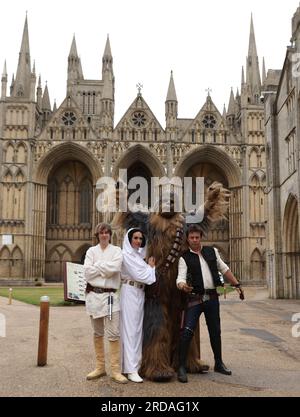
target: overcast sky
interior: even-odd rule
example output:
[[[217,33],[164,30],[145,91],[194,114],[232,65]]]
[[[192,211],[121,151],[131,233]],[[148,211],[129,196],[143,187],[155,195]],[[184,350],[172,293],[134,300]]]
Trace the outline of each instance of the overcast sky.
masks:
[[[164,107],[171,71],[173,70],[178,101],[180,118],[194,118],[205,102],[208,88],[212,89],[211,96],[221,113],[225,102],[227,107],[231,88],[240,88],[242,66],[245,62],[248,49],[251,11],[253,16],[260,66],[264,55],[267,69],[281,69],[291,36],[291,19],[299,4],[298,0],[275,1],[271,0],[139,0],[86,0],[81,2],[61,0],[42,1],[32,0],[10,0],[1,3],[0,46],[0,72],[6,59],[10,85],[12,74],[16,71],[26,11],[28,15],[31,59],[36,61],[36,72],[42,76],[43,88],[47,79],[52,106],[55,98],[59,106],[66,95],[67,60],[74,32],[81,60],[85,79],[101,79],[102,60],[107,34],[109,34],[114,62],[114,71],[116,83],[115,100],[115,126],[137,95],[136,83],[143,83],[142,95],[164,128],[165,125]]]

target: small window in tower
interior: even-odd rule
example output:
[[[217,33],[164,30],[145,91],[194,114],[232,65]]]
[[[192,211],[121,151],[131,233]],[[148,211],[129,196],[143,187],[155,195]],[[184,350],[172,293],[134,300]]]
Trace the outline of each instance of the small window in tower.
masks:
[[[18,98],[19,97],[23,97],[24,96],[24,92],[22,86],[19,86],[17,93]]]
[[[158,137],[158,134],[157,129],[155,129],[154,136],[155,141],[157,141]]]
[[[195,143],[195,132],[196,131],[192,130],[191,135],[191,139],[192,143]]]

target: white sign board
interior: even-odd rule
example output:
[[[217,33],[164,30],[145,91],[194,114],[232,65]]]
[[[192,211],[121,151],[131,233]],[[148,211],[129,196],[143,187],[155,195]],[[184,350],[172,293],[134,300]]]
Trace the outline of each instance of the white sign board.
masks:
[[[85,296],[86,282],[84,278],[83,265],[74,263],[66,262],[66,270],[64,283],[65,289],[64,287],[65,293],[65,300],[83,302],[85,302]]]
[[[12,245],[13,243],[13,235],[2,235],[2,245]]]

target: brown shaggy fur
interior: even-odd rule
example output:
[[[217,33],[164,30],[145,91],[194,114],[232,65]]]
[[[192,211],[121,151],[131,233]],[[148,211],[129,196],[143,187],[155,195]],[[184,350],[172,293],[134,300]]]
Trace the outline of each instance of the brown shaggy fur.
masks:
[[[160,382],[168,381],[174,377],[178,362],[178,345],[180,333],[181,316],[185,306],[185,295],[178,290],[176,285],[179,257],[169,267],[165,268],[166,259],[170,253],[176,236],[177,229],[184,227],[185,219],[179,212],[172,215],[158,212],[134,218],[130,213],[121,213],[115,217],[114,224],[123,227],[141,226],[142,219],[147,224],[148,246],[148,257],[153,255],[156,260],[157,282],[151,286],[146,286],[144,325],[144,338],[142,362],[140,371],[141,375],[151,380]],[[209,227],[210,223],[224,218],[228,207],[229,192],[219,183],[214,183],[209,187],[205,204],[205,228]],[[203,363],[200,361],[199,328],[191,344],[187,364],[188,372],[201,372]]]
[[[162,308],[163,318],[161,325],[150,343],[144,343],[142,363],[140,372],[145,377],[151,380],[158,381],[169,381],[174,375],[177,368],[178,360],[178,354],[177,350],[180,333],[180,327],[181,317],[185,302],[183,295],[177,288],[176,281],[178,270],[178,264],[179,258],[177,258],[164,275],[159,278],[159,302]],[[183,227],[184,223],[184,217],[180,214],[176,214],[171,218],[165,218],[159,212],[150,216],[149,228],[151,237],[148,242],[148,255],[156,258],[156,267],[158,271],[164,266],[164,263],[172,247],[176,233],[177,227]],[[199,360],[199,339],[194,338],[190,350],[188,361],[188,368],[190,372],[201,372],[201,364]],[[149,302],[148,289],[146,289],[146,299],[145,303]],[[147,314],[147,308],[145,308],[145,314]]]

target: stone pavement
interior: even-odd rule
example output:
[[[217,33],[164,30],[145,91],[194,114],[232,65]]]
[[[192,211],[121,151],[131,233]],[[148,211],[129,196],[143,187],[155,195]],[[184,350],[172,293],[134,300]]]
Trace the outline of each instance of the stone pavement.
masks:
[[[119,385],[110,381],[109,376],[97,381],[86,381],[85,376],[94,367],[94,355],[90,323],[83,306],[73,307],[52,307],[50,313],[48,357],[48,366],[41,368],[36,367],[39,324],[39,307],[28,305],[14,300],[13,305],[9,306],[6,298],[0,298],[0,313],[4,315],[6,320],[6,338],[0,337],[0,397],[62,397],[153,397],[223,397],[300,396],[300,338],[292,337],[292,315],[300,312],[300,300],[269,300],[266,288],[245,288],[246,301],[239,301],[236,292],[229,294],[226,300],[221,299],[221,309],[223,352],[224,363],[233,371],[233,375],[228,377],[210,371],[206,374],[189,375],[189,384],[181,384],[175,380],[169,383],[161,384],[146,381],[142,384]],[[201,317],[201,347],[202,357],[213,367],[213,358],[210,347],[204,317]]]

